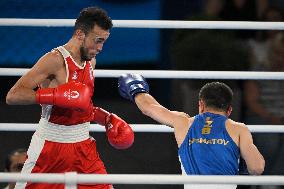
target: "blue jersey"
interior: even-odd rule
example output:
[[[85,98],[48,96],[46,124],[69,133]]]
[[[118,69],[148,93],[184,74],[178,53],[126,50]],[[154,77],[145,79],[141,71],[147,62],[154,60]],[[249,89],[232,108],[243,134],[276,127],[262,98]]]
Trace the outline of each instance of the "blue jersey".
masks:
[[[178,151],[180,160],[182,164],[184,171],[189,175],[195,174],[204,175],[238,175],[238,163],[240,155],[239,148],[229,135],[226,129],[225,124],[227,117],[222,115],[207,112],[202,114],[195,116],[194,121]]]

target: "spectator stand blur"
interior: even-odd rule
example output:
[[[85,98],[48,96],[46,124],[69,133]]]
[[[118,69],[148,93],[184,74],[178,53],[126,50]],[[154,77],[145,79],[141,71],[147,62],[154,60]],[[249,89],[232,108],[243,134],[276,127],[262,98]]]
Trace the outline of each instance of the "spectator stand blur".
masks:
[[[273,125],[284,124],[284,102],[283,104],[284,96],[284,81],[270,80],[250,80],[245,82],[244,88],[245,100],[245,120],[247,124],[271,124]],[[249,40],[248,44],[250,48],[250,70],[255,71],[284,71],[284,39],[282,31],[258,31],[255,37]],[[266,133],[262,134],[253,134],[255,144],[256,144],[266,160],[266,165],[264,173],[266,175],[283,175],[284,173],[283,167],[284,167],[283,159],[284,155],[284,149],[283,134],[273,134]],[[260,21],[283,21],[282,11],[271,4],[268,5],[270,6],[265,9],[260,17]],[[279,186],[261,186],[258,188],[269,188],[267,189],[284,188]]]
[[[284,81],[280,80],[251,80],[246,82],[245,83],[245,101],[246,109],[245,116],[247,124],[271,124],[275,125],[284,124]],[[259,34],[255,39],[251,39],[249,43],[251,50],[251,59],[250,70],[255,71],[284,71],[284,37],[283,32],[277,31],[267,31]],[[264,173],[269,175],[284,174],[283,166],[284,167],[283,159],[284,155],[284,139],[282,134],[266,134],[260,134],[254,135],[255,142],[266,160],[266,168]],[[268,8],[264,15],[264,21],[283,21],[282,16],[280,11],[275,8]]]
[[[246,115],[246,124],[263,124],[284,125],[284,80],[250,80],[245,83],[245,99],[247,108]],[[266,168],[263,174],[273,175],[284,174],[284,164],[283,160],[284,154],[284,139],[282,134],[269,134],[268,133],[255,135],[254,138],[255,142],[266,160]],[[269,32],[269,34],[275,33],[266,39],[267,49],[266,47],[267,59],[262,59],[252,58],[251,70],[256,71],[284,71],[284,34],[281,32],[274,33]],[[257,57],[256,53],[251,55]]]
[[[247,69],[248,62],[248,58],[246,46],[235,38],[233,31],[215,30],[177,30],[173,36],[171,54],[172,55],[171,59],[174,69],[178,70],[223,71],[243,71]],[[191,80],[188,79],[184,80],[173,81],[173,96],[172,94],[173,101],[181,110],[193,115],[198,113],[198,92],[202,85],[209,80]],[[188,20],[221,20],[220,16],[223,11],[225,1],[219,0],[207,0],[202,13],[198,15],[190,17]],[[241,104],[242,96],[240,81],[229,81],[224,81],[233,88],[234,92],[233,112],[232,117],[233,119],[240,120],[241,116]]]
[[[273,39],[278,33],[282,32],[278,30],[263,31],[259,30],[254,37],[249,39],[248,42],[249,47],[251,56],[250,57],[250,70],[264,70],[269,67],[268,54],[270,43],[272,38]],[[278,8],[274,7],[269,7],[262,13],[264,14],[260,16],[260,20],[258,21],[268,21],[272,22],[281,21],[283,20],[281,12]]]
[[[255,21],[257,20],[257,16],[259,9],[261,9],[266,6],[263,1],[263,0],[227,0],[225,1],[224,2],[224,7],[221,13],[220,14],[221,19],[225,21]],[[250,31],[244,30],[234,30],[233,33],[234,35],[237,39],[246,41],[250,37],[254,36],[255,31],[249,30]],[[257,7],[262,7],[260,8]]]

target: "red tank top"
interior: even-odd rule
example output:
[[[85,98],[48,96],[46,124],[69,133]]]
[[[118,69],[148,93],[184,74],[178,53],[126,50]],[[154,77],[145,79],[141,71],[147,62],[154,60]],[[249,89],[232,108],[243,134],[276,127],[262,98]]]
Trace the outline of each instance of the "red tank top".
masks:
[[[80,111],[75,109],[65,108],[60,107],[55,105],[42,105],[42,117],[48,120],[49,122],[62,125],[74,125],[83,123],[88,122],[92,120],[92,112],[93,110],[92,101],[90,101],[90,105],[88,111]],[[75,81],[80,82],[85,84],[89,87],[93,95],[94,89],[94,80],[93,69],[90,61],[85,62],[84,66],[78,65],[73,59],[69,52],[62,46],[57,48],[64,58],[66,69],[66,82]]]

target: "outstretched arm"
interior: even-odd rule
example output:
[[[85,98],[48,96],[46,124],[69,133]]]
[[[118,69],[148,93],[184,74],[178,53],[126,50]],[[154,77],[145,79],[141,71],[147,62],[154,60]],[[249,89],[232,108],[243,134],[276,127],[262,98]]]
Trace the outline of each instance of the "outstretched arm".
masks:
[[[151,117],[151,118],[160,123],[171,127],[177,127],[181,125],[185,122],[186,122],[189,117],[189,115],[188,115],[183,112],[171,111],[166,108],[158,103],[155,99],[154,97],[147,93],[140,93],[135,96],[135,102],[137,106],[141,111],[144,115]]]
[[[121,96],[127,99],[135,102],[142,113],[150,117],[160,123],[174,128],[175,133],[175,137],[179,146],[182,143],[186,135],[191,123],[193,119],[183,112],[171,111],[166,108],[157,102],[149,93],[149,88],[148,84],[144,78],[140,75],[136,74],[125,74],[120,77],[118,82],[119,92]]]
[[[261,175],[264,170],[265,165],[265,161],[263,157],[256,147],[253,143],[252,135],[246,126],[242,126],[240,133],[240,149],[241,155],[247,164],[248,172],[253,175]]]

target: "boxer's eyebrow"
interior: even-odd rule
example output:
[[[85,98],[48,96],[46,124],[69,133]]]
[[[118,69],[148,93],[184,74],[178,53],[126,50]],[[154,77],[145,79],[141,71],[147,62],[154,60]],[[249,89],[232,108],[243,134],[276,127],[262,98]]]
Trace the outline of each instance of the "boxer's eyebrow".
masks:
[[[102,43],[106,41],[106,39],[102,37],[98,36],[96,36],[95,40],[94,38],[95,43],[98,43],[96,44],[101,43]]]

